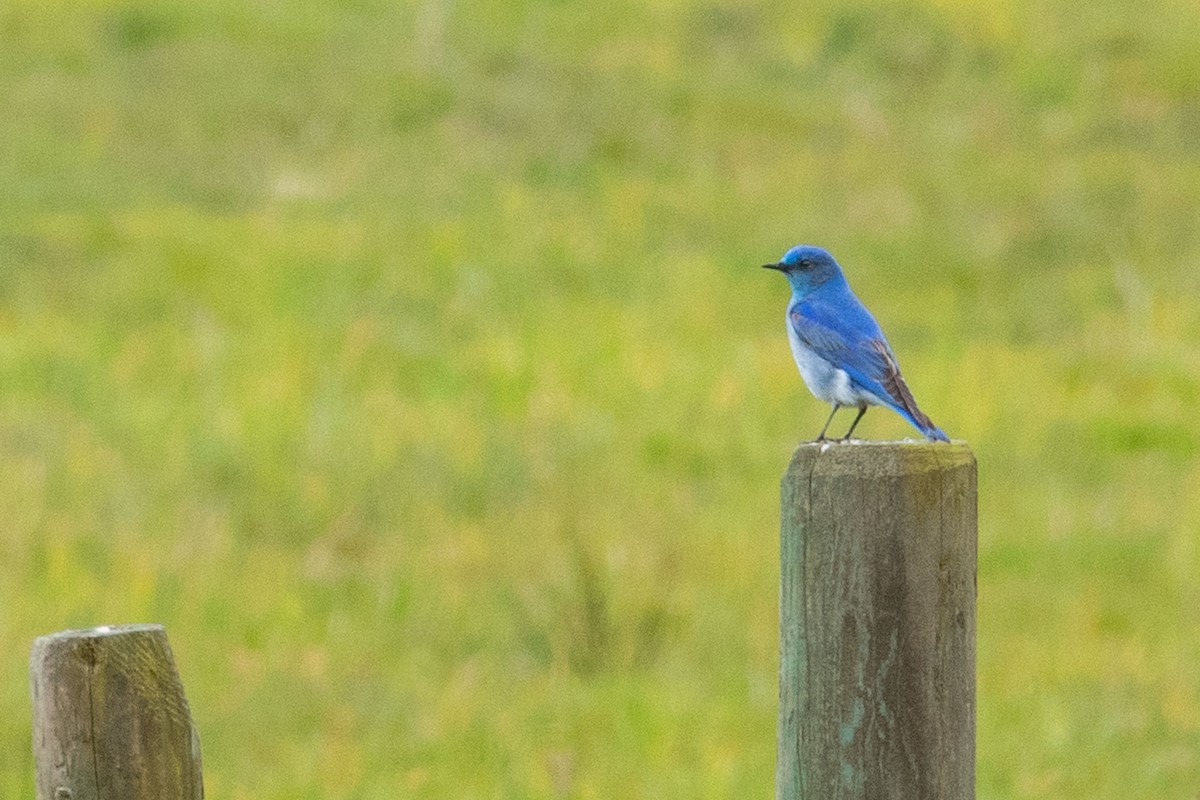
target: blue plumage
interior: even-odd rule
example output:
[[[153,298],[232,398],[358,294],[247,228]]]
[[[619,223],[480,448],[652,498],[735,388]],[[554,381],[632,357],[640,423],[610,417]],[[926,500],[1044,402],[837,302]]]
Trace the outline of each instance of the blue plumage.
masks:
[[[827,251],[819,247],[800,245],[790,249],[779,262],[763,266],[784,272],[792,288],[792,297],[787,310],[787,332],[793,355],[804,382],[816,397],[833,405],[833,412],[817,439],[824,440],[827,427],[840,407],[857,407],[860,411],[844,437],[848,439],[869,406],[877,405],[889,407],[906,419],[929,440],[948,441],[948,437],[918,407],[902,376],[895,356],[877,322],[851,290],[839,265]]]

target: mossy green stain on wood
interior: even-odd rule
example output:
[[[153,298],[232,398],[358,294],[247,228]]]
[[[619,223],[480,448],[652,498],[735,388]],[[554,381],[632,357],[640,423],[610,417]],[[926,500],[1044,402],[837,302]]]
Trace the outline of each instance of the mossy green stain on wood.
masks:
[[[781,645],[777,798],[965,798],[974,792],[974,630],[976,519],[975,459],[962,443],[882,442],[802,445],[796,451],[782,484],[780,623]]]

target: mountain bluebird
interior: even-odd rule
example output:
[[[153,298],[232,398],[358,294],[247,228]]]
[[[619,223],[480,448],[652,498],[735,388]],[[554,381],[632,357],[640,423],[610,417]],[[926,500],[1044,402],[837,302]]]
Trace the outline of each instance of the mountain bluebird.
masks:
[[[792,288],[792,297],[787,309],[787,332],[793,355],[803,380],[814,396],[833,405],[833,410],[816,441],[823,441],[828,427],[840,407],[858,407],[858,414],[843,440],[848,439],[870,405],[886,406],[901,415],[931,441],[949,441],[948,437],[918,407],[901,374],[895,355],[876,321],[850,288],[840,267],[830,253],[820,247],[800,245],[790,249],[779,262],[763,266],[784,272]]]

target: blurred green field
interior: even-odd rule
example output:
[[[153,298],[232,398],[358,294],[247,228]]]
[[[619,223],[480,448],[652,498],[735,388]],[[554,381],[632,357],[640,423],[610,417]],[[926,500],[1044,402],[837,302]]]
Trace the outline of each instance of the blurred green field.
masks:
[[[979,798],[1195,798],[1200,784],[1200,171],[1200,11],[1189,1],[1075,4],[1005,0],[779,3],[422,2],[3,2],[0,23],[0,797],[33,797],[26,661],[32,637],[64,627],[151,620],[167,625],[202,738],[210,798],[743,798],[772,796],[777,669],[778,481],[796,441],[815,435],[827,411],[802,388],[784,341],[785,283],[757,267],[801,240],[831,247],[887,331],[918,399],[940,426],[974,446],[980,466]],[[900,418],[876,410],[859,430],[871,439],[912,435]]]

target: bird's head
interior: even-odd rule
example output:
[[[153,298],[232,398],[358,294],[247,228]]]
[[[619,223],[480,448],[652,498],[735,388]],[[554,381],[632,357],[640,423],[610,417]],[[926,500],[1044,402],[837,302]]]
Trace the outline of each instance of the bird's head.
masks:
[[[795,292],[799,295],[803,295],[833,280],[845,280],[840,267],[829,252],[822,248],[809,245],[797,245],[787,251],[779,262],[762,265],[766,268],[778,270],[784,273]]]

